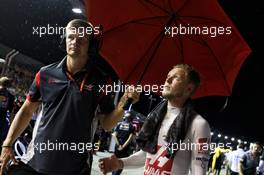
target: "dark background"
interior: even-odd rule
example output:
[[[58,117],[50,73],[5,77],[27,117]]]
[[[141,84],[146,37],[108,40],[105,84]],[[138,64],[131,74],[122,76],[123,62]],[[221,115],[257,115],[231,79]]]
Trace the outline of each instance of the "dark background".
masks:
[[[264,38],[262,25],[264,17],[264,8],[260,1],[255,0],[251,1],[225,0],[220,0],[219,3],[234,23],[244,38],[252,49],[252,53],[244,63],[234,85],[232,94],[228,99],[228,103],[225,109],[221,110],[227,98],[225,97],[206,97],[195,100],[197,109],[209,122],[213,130],[223,134],[249,141],[253,141],[258,140],[264,142],[263,111],[263,97],[262,90],[264,89],[263,84],[263,77],[264,73],[262,68],[263,64],[263,46],[262,41]],[[61,59],[66,54],[58,47],[60,40],[60,35],[46,35],[41,38],[33,34],[33,27],[50,25],[65,26],[70,19],[83,17],[81,15],[75,14],[71,11],[72,7],[81,4],[81,1],[77,1],[57,0],[47,1],[49,0],[28,0],[24,1],[18,0],[0,0],[0,43],[17,50],[24,54],[45,64],[48,64]],[[147,113],[146,107],[148,104],[148,96],[143,96],[140,104],[136,105],[136,109],[143,113]],[[0,53],[0,56],[4,58],[3,53]]]

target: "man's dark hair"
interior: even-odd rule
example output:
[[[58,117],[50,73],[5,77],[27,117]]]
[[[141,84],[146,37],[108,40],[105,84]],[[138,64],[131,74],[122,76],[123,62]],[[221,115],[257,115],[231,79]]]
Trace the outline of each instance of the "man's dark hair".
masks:
[[[244,149],[245,145],[241,142],[240,142],[237,147],[243,149]]]
[[[130,122],[133,120],[133,116],[134,117],[132,112],[129,111],[125,113],[124,116],[124,120]]]
[[[257,145],[259,145],[262,149],[262,144],[258,141],[257,141],[253,143]]]

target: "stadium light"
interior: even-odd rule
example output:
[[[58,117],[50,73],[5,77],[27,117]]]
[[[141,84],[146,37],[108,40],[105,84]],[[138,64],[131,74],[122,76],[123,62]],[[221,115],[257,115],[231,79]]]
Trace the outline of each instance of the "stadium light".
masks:
[[[80,14],[82,13],[82,10],[79,8],[74,8],[71,10],[75,13]]]

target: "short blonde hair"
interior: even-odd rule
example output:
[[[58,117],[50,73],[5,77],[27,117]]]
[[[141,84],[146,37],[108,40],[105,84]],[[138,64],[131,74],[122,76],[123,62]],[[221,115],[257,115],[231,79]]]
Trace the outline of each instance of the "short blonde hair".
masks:
[[[182,69],[187,73],[187,77],[189,82],[195,85],[195,88],[199,87],[200,83],[200,76],[199,74],[191,65],[187,64],[178,64],[174,66],[173,69],[176,68],[180,68]]]

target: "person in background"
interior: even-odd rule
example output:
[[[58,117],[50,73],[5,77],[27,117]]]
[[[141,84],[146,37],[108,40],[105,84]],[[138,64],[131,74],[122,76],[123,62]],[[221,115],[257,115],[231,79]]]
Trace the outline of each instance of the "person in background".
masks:
[[[225,159],[225,154],[231,151],[229,150],[231,149],[225,149],[220,147],[216,147],[218,148],[215,148],[215,154],[213,155],[212,166],[212,173],[215,175],[220,175],[220,174],[222,167],[223,164]]]
[[[116,143],[115,147],[115,151],[114,153],[117,158],[129,157],[127,156],[129,156],[131,152],[130,147],[133,137],[134,133],[134,128],[132,124],[132,115],[128,112],[126,112],[124,116],[124,120],[118,124],[113,133],[113,137]],[[112,175],[120,175],[122,171],[122,169],[112,172]]]
[[[6,136],[6,129],[7,131],[6,124],[6,118],[8,114],[11,117],[7,120],[9,120],[12,118],[14,103],[15,97],[9,92],[8,88],[11,83],[11,80],[7,77],[1,77],[0,80],[0,143],[2,146],[2,143]],[[1,147],[0,149],[1,151]]]
[[[262,156],[261,154],[260,159],[259,166],[257,168],[257,175],[263,175],[264,173],[264,152],[262,147]]]
[[[239,175],[256,175],[257,166],[259,165],[260,155],[260,151],[261,153],[262,148],[259,142],[254,142],[256,143],[252,143],[250,147],[250,150],[245,153],[241,159],[239,165]]]
[[[238,144],[237,149],[238,150],[233,151],[230,156],[229,162],[230,170],[230,175],[239,175],[239,165],[241,160],[245,153],[244,149],[244,145],[242,142]]]

